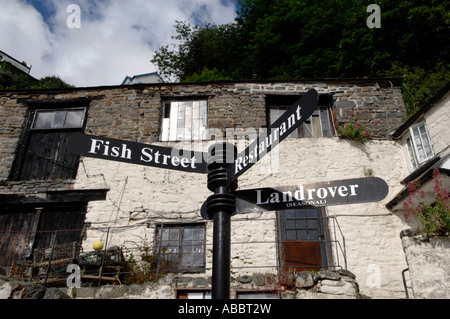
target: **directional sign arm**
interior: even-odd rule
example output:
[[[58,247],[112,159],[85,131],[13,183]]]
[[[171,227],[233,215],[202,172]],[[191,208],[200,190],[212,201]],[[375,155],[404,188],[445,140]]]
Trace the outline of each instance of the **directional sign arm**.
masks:
[[[267,131],[259,135],[257,139],[250,144],[246,149],[237,155],[234,167],[234,177],[236,178],[241,175],[275,147],[306,120],[312,115],[316,108],[318,100],[318,94],[316,90],[311,89],[300,98],[269,127]]]
[[[76,154],[84,156],[135,164],[196,173],[207,173],[206,160],[206,153],[190,151],[134,142],[85,134],[77,133],[70,137],[69,142],[69,150]]]
[[[328,206],[354,204],[361,203],[381,201],[388,195],[389,189],[388,185],[383,179],[375,177],[369,177],[367,178],[361,178],[324,182],[267,188],[241,190],[235,192],[237,201],[237,213],[245,213],[269,211],[300,208],[311,206]]]

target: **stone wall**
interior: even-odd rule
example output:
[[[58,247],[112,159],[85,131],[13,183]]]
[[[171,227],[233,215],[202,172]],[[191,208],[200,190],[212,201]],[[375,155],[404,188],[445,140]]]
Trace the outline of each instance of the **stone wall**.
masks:
[[[95,287],[83,286],[79,288],[47,288],[42,285],[18,281],[5,277],[0,277],[0,299],[66,299],[70,298],[77,299],[176,299],[176,290],[185,290],[194,291],[211,289],[211,278],[199,276],[181,276],[169,275],[154,282],[146,282],[142,284],[120,285],[110,285]],[[269,274],[254,274],[250,276],[232,277],[230,298],[235,299],[237,291],[246,292],[252,292],[265,291],[278,292],[281,299],[360,299],[359,287],[355,275],[348,271],[341,270],[335,271],[322,270],[316,273],[305,271],[280,277]]]
[[[199,84],[162,84],[96,88],[68,89],[60,91],[44,90],[29,90],[25,92],[0,92],[0,142],[2,146],[0,157],[0,178],[8,178],[17,145],[29,114],[27,107],[32,104],[53,103],[89,100],[88,120],[85,133],[140,142],[154,142],[159,140],[162,100],[190,96],[208,98],[208,127],[212,129],[217,128],[224,131],[228,128],[252,128],[267,127],[265,96],[270,95],[301,94],[314,87],[320,94],[329,94],[333,96],[334,109],[337,121],[344,123],[353,120],[357,111],[363,124],[373,124],[379,120],[381,124],[374,128],[373,136],[377,138],[386,138],[390,130],[400,126],[404,112],[404,106],[400,89],[387,80],[361,80],[347,81],[310,81]]]
[[[428,237],[415,231],[408,230],[401,232],[402,243],[409,270],[413,296],[409,296],[418,299],[450,299],[450,236],[436,237]]]

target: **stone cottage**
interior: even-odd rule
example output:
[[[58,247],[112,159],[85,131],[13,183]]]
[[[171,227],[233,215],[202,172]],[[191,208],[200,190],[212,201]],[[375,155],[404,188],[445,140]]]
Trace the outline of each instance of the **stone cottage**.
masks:
[[[412,222],[418,221],[408,215],[412,215],[410,206],[418,208],[419,203],[434,205],[441,194],[450,189],[450,130],[448,125],[450,118],[450,83],[444,87],[427,103],[422,106],[416,113],[390,135],[403,147],[408,166],[408,174],[400,181],[403,186],[400,192],[389,201],[386,206],[395,213],[403,213],[410,217]],[[411,282],[411,290],[409,294],[415,298],[450,298],[450,275],[447,270],[449,262],[450,242],[448,235],[442,234],[434,235],[429,238],[415,231],[415,222],[410,229],[406,229],[401,232],[402,242],[408,266],[404,274],[409,274]],[[433,227],[429,232],[436,231]]]
[[[407,267],[399,234],[401,230],[409,227],[401,212],[385,207],[403,188],[401,182],[411,169],[405,156],[403,144],[392,138],[391,132],[401,129],[405,113],[399,79],[354,79],[189,83],[162,83],[46,90],[0,91],[0,272],[6,276],[29,260],[56,250],[60,245],[77,243],[76,254],[89,254],[95,241],[102,241],[105,249],[120,249],[126,261],[139,261],[142,256],[152,256],[158,277],[163,270],[169,276],[176,274],[181,278],[193,278],[193,283],[173,288],[165,297],[208,297],[211,289],[213,222],[202,217],[202,205],[210,194],[205,174],[175,170],[78,155],[70,150],[71,136],[78,133],[157,146],[206,152],[211,144],[222,139],[235,144],[241,152],[261,129],[267,128],[300,97],[313,87],[318,93],[318,105],[313,115],[273,150],[239,178],[238,190],[306,184],[358,178],[376,177],[384,180],[389,187],[388,195],[382,201],[334,206],[308,206],[282,210],[236,214],[231,219],[231,277],[241,281],[260,279],[248,289],[232,286],[231,298],[239,298],[251,292],[277,297],[281,286],[268,280],[272,275],[307,270],[317,273],[322,269],[348,271],[355,275],[361,295],[373,298],[405,298],[402,271]],[[92,150],[127,157],[127,149],[107,149],[108,143],[99,143]],[[343,127],[361,133],[356,141]],[[81,282],[91,279],[88,274],[81,274]]]

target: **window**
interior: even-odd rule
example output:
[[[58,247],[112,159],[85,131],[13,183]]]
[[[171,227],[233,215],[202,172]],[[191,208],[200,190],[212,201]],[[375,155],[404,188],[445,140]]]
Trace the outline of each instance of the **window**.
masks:
[[[176,299],[212,299],[211,289],[203,290],[205,289],[196,289],[190,290],[178,289],[176,293]]]
[[[408,157],[409,158],[410,170],[415,170],[422,164],[429,159],[434,156],[434,154],[431,142],[425,122],[422,122],[410,127],[409,131],[410,135],[406,137],[405,142],[405,146]]]
[[[24,134],[11,178],[19,180],[27,180],[62,179],[75,178],[77,171],[80,156],[69,151],[67,146],[70,136],[77,132],[82,132],[84,127],[86,112],[86,107],[74,107],[72,108],[56,108],[50,109],[38,108],[32,109],[28,129]]]
[[[326,268],[329,263],[328,248],[326,243],[327,233],[326,223],[322,217],[323,208],[309,207],[298,209],[291,209],[280,211],[279,216],[280,228],[280,263],[282,267],[289,268],[294,268],[298,270],[318,270],[321,268]]]
[[[206,139],[207,117],[207,100],[201,100],[199,101],[172,101],[164,103],[161,139],[163,141],[183,141],[202,140]]]
[[[263,290],[259,291],[237,291],[236,293],[237,299],[279,299],[279,292],[277,291]]]
[[[31,129],[54,129],[81,128],[83,125],[85,109],[81,107],[81,109],[55,110],[37,110],[35,116],[33,124]]]
[[[310,118],[309,118],[288,136],[291,138],[296,138],[300,137],[304,138],[313,137],[317,138],[322,137],[330,137],[334,136],[334,129],[330,106],[330,102],[322,98],[322,101],[319,97],[319,104]],[[270,124],[272,124],[300,97],[295,96],[290,98],[284,97],[272,98],[268,101],[270,117]]]
[[[179,271],[203,271],[205,266],[205,228],[204,224],[176,225],[171,225],[163,224],[157,227],[156,240],[156,247],[161,254]]]

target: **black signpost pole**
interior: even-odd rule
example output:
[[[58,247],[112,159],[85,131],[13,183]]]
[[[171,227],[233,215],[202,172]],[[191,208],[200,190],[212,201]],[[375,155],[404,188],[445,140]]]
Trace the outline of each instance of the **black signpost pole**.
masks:
[[[219,143],[211,146],[208,152],[209,156],[208,161],[208,189],[215,193],[206,200],[206,212],[210,219],[214,221],[213,238],[212,299],[230,299],[230,269],[231,217],[235,212],[236,205],[234,192],[237,188],[237,180],[233,178],[234,160],[236,156],[236,146],[228,143]]]

